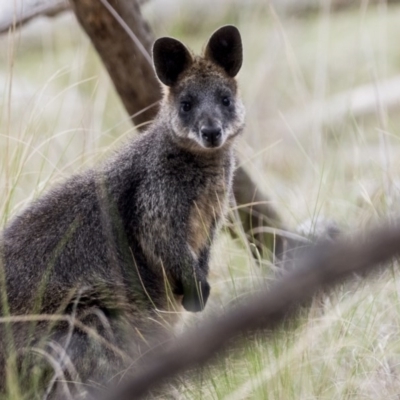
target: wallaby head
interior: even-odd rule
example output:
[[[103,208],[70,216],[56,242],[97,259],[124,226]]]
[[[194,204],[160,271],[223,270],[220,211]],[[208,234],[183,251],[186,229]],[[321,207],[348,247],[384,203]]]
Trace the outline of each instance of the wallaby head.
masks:
[[[235,78],[242,65],[242,46],[240,34],[236,27],[228,25],[220,28],[212,35],[207,44],[203,56],[194,56],[189,51],[180,41],[167,37],[158,39],[154,44],[153,51],[153,58],[156,73],[159,79],[167,88],[161,112],[168,113],[172,133],[177,141],[182,145],[194,151],[212,151],[225,147],[236,136],[242,131],[244,124],[244,108],[238,94],[237,84]]]

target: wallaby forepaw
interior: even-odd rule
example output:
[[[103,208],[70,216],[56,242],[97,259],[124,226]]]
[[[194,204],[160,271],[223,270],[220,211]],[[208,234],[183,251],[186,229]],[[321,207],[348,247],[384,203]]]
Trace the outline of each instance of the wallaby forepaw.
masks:
[[[210,286],[208,282],[204,280],[205,281],[198,281],[184,292],[182,303],[183,307],[188,311],[193,312],[198,312],[204,309],[210,293]]]

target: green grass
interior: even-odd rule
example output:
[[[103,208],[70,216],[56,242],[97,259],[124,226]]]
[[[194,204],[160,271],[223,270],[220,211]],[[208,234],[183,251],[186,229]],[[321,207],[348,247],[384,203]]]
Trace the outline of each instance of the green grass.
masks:
[[[245,62],[239,78],[247,113],[247,129],[238,147],[239,159],[251,172],[260,187],[266,192],[289,226],[294,229],[305,220],[310,220],[312,228],[318,217],[333,219],[346,231],[360,230],[374,222],[399,213],[400,121],[397,108],[374,110],[362,116],[346,114],[327,123],[319,123],[318,116],[336,94],[352,91],[361,85],[375,85],[397,75],[400,68],[400,51],[398,47],[400,6],[369,6],[365,10],[357,8],[338,13],[319,13],[299,18],[279,16],[268,6],[259,4],[253,6],[225,8],[202,17],[181,3],[177,16],[167,19],[149,7],[146,12],[156,29],[157,35],[174,35],[198,51],[213,30],[223,23],[235,23],[242,32],[245,50]],[[75,171],[94,164],[109,153],[134,131],[96,54],[70,14],[57,19],[31,24],[13,35],[0,37],[0,193],[0,217],[3,224],[47,188]],[[316,303],[310,310],[304,310],[290,329],[278,331],[272,338],[262,334],[255,335],[240,348],[171,389],[179,398],[204,399],[397,399],[400,385],[399,292],[400,282],[395,264],[391,269],[367,281],[355,280],[322,297],[323,306]],[[184,315],[181,329],[246,298],[270,275],[268,267],[258,268],[240,242],[223,233],[214,249],[211,271],[212,295],[204,315]],[[301,119],[311,114],[305,125]]]

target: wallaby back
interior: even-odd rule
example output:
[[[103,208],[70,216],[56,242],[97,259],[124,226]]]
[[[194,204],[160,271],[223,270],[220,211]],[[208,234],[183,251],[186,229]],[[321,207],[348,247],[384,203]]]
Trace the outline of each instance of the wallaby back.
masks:
[[[242,65],[242,50],[240,34],[234,26],[224,26],[212,34],[202,57],[192,55],[183,44],[173,38],[161,38],[154,43],[153,54],[155,70],[165,90],[159,114],[146,132],[129,142],[101,166],[74,176],[44,195],[11,221],[2,234],[1,247],[7,297],[1,304],[3,315],[55,315],[65,319],[51,323],[38,322],[3,325],[0,333],[1,357],[0,376],[4,377],[6,360],[16,352],[20,355],[20,371],[24,369],[24,361],[35,362],[27,349],[32,346],[41,349],[35,354],[46,354],[58,363],[61,371],[71,380],[106,384],[117,372],[130,364],[143,344],[155,337],[164,340],[159,327],[166,322],[162,311],[171,311],[181,304],[188,311],[201,311],[206,303],[211,289],[207,281],[210,248],[217,228],[225,216],[231,189],[234,166],[232,143],[242,130],[244,123],[244,109],[239,97],[235,77]],[[62,386],[62,375],[50,380],[46,390],[56,399],[72,388]]]

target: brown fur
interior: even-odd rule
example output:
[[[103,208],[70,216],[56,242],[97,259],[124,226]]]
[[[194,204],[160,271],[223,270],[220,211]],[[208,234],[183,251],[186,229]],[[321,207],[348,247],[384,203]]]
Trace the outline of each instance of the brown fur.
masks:
[[[224,183],[224,178],[214,183],[209,184],[194,202],[190,212],[188,232],[188,242],[197,257],[199,257],[201,250],[207,246],[208,246],[212,239],[210,236],[215,225],[221,223],[221,218],[226,214],[227,204],[227,194],[228,189]]]

